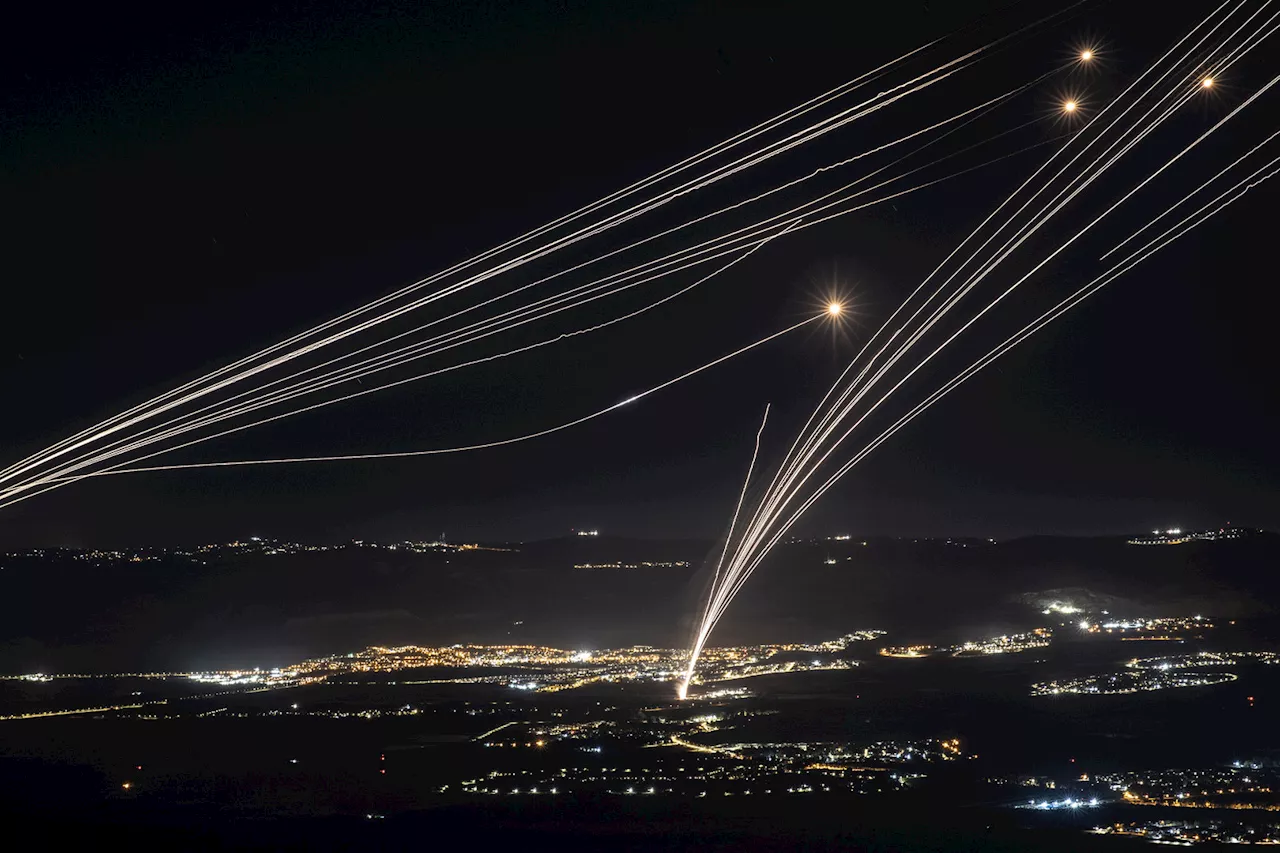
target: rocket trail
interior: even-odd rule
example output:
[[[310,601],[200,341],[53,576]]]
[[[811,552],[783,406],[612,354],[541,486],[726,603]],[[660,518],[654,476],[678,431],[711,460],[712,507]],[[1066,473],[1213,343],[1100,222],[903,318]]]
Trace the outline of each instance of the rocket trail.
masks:
[[[905,425],[975,374],[1126,272],[1221,211],[1248,191],[1280,173],[1280,156],[1278,156],[1154,239],[1041,315],[942,386],[859,451],[834,474],[796,511],[779,532],[782,536],[816,500],[856,464]],[[1174,208],[1185,202],[1190,195],[1176,203]]]
[[[958,304],[1033,235],[1202,89],[1202,80],[1215,77],[1272,34],[1275,14],[1250,30],[1266,3],[1217,40],[1205,60],[1204,45],[1225,29],[1246,2],[1242,0],[1224,14],[1225,3],[1194,27],[991,213],[912,293],[866,344],[833,385],[790,446],[709,592],[703,620],[692,639],[689,663],[677,690],[683,694],[694,674],[701,649],[731,601],[761,561],[808,508],[863,456],[965,379],[1089,294],[1161,247],[1122,263],[1009,339],[973,368],[926,400],[816,487],[808,484],[859,425],[954,340],[1040,269],[1232,117],[1224,118],[1087,223],[1071,237],[987,303],[919,361],[907,363],[910,369],[862,412],[858,405]],[[1008,206],[1013,211],[913,309],[917,295]],[[1015,200],[1047,171],[1046,177],[1019,206]],[[1196,61],[1194,74],[1178,72],[1181,65]],[[1240,107],[1247,106],[1274,84],[1273,80]],[[887,339],[872,353],[878,339],[891,331]],[[1100,149],[1087,160],[1081,160],[1095,147]],[[1162,89],[1154,103],[1143,105]],[[1166,245],[1186,230],[1159,244]]]
[[[351,365],[324,377],[320,377],[301,386],[294,386],[282,392],[278,392],[267,398],[257,400],[233,409],[222,409],[214,415],[195,422],[186,419],[202,412],[220,409],[221,404],[211,405],[191,413],[184,417],[173,420],[165,424],[154,426],[143,432],[140,436],[145,437],[150,433],[152,437],[141,441],[137,435],[128,442],[126,447],[118,447],[122,442],[107,446],[110,453],[103,453],[101,447],[96,455],[81,458],[65,465],[56,471],[38,479],[28,481],[19,486],[12,486],[0,493],[11,493],[16,489],[30,489],[55,479],[67,480],[66,475],[87,466],[151,443],[219,421],[235,417],[241,414],[291,399],[319,388],[328,387],[350,379],[368,375],[373,370],[354,370]],[[238,431],[243,428],[275,420],[292,414],[296,414],[311,410],[315,408],[359,396],[399,384],[454,369],[485,361],[491,360],[496,357],[502,357],[549,343],[583,332],[590,329],[570,333],[527,347],[493,356],[468,361],[449,367],[419,375],[399,382],[380,386],[340,397],[336,399],[309,406],[281,415],[257,421],[252,424],[237,429],[224,431],[208,436],[199,440],[207,440]],[[1047,140],[1024,148],[979,164],[899,191],[883,197],[835,212],[821,218],[822,221],[838,216],[847,214],[913,192],[926,188],[935,184],[992,164],[1052,142],[1054,140]],[[816,208],[820,212],[826,210],[847,200],[865,194],[896,180],[910,175],[949,159],[954,156],[974,148],[979,147],[980,143],[971,146],[922,166],[911,169],[895,177],[887,179],[874,186]],[[793,230],[809,226],[807,222],[801,223],[791,223],[780,223],[785,227],[783,231],[774,231],[765,235],[764,241],[757,242],[752,251],[767,241]],[[458,339],[455,332],[455,338],[441,347],[425,354],[429,355],[456,346],[463,345],[477,339],[476,337]],[[723,250],[715,246],[711,247],[716,250],[709,258],[719,257],[736,249],[733,248]],[[485,331],[483,323],[480,330],[484,332],[480,337],[498,333],[506,329],[501,328],[494,330]],[[159,435],[154,435],[155,432],[179,422],[181,425]],[[161,452],[166,452],[184,447],[196,442],[188,442]],[[809,202],[795,208],[791,211],[808,209]],[[766,221],[769,228],[777,228],[771,221],[778,217],[772,217]],[[659,300],[648,308],[666,301],[673,297],[669,296]],[[617,319],[623,319],[643,312],[646,308]],[[376,365],[374,369],[381,369],[388,364],[384,361]],[[686,291],[694,284],[676,292],[673,296]],[[865,180],[860,178],[848,186],[856,185]],[[410,359],[407,358],[389,365],[394,366]],[[151,458],[157,454],[153,453],[140,458]],[[651,266],[658,262],[647,262],[643,266]],[[592,328],[600,328],[610,324],[605,323]],[[675,269],[680,269],[690,265],[687,263]],[[412,357],[422,357],[422,353],[417,353]],[[748,235],[755,238],[759,232]],[[706,280],[705,278],[699,280],[695,285]],[[553,302],[561,297],[552,297]],[[839,189],[828,196],[839,193]],[[490,326],[494,321],[486,321]],[[562,307],[554,310],[567,310]],[[699,262],[709,259],[704,257]],[[623,287],[632,286],[623,284]],[[520,322],[529,322],[527,319]],[[601,298],[598,296],[590,298]]]
[[[203,379],[183,386],[183,390],[196,389],[174,401],[171,392],[133,409],[127,415],[144,409],[144,417],[168,410],[183,402],[202,396],[394,318],[470,286],[651,211],[677,198],[703,188],[882,108],[877,102],[892,94],[891,103],[910,93],[949,77],[955,67],[962,67],[997,41],[967,53],[864,101],[768,145],[762,150],[713,169],[709,174],[665,191],[654,200],[643,202],[609,217],[605,221],[557,239],[550,245],[505,262],[453,285],[344,330],[204,387],[197,386]],[[42,460],[61,455],[83,444],[87,437],[113,433],[142,419],[136,416],[107,426],[83,432],[56,449],[51,448],[36,455]],[[369,311],[371,305],[382,305],[439,279],[443,273],[424,280],[315,328],[330,328]],[[314,328],[211,374],[220,376],[230,370],[313,334]],[[7,476],[15,466],[10,466],[0,476]],[[169,400],[154,406],[162,398]]]
[[[725,590],[724,595],[722,595],[720,600],[723,600],[725,594],[730,598],[736,591],[736,587]],[[807,480],[809,476],[811,476],[813,472],[811,470],[810,473],[806,475],[804,479]],[[825,456],[830,454],[829,453],[832,451],[828,451],[828,453],[823,455],[823,459],[825,459]],[[803,485],[804,481],[803,479],[799,485]],[[843,435],[840,439],[843,440]],[[818,461],[820,462],[823,460],[821,459]],[[883,397],[881,401],[883,401]],[[936,349],[935,352],[936,355]],[[846,434],[847,436],[847,431]]]
[[[762,436],[767,422],[770,407],[767,403],[761,424],[756,434],[752,455],[735,508],[722,552],[717,562],[710,588],[714,591],[720,579],[723,566],[754,470],[760,448]],[[685,674],[678,692],[678,699],[686,700],[689,683],[693,676],[692,667]],[[709,597],[701,619],[706,620],[710,611],[711,602]],[[697,655],[702,651],[700,646],[692,652],[691,659],[696,660]]]
[[[179,413],[183,407],[440,300],[614,228],[893,105],[912,94],[941,83],[966,70],[1007,43],[1083,5],[1078,2],[904,80],[886,85],[870,96],[814,120],[809,117],[902,69],[907,61],[936,45],[936,41],[903,55],[653,175],[494,248],[175,388],[58,442],[0,471],[1,495],[31,489],[175,434],[167,429],[181,425],[187,431],[213,423],[192,417],[215,408],[229,418],[292,399],[292,391],[309,393],[379,370],[399,366],[409,357],[423,357],[512,327],[513,318],[527,319],[535,308],[554,313],[580,305],[587,292],[578,289],[446,334],[354,365],[350,364],[262,396],[265,389],[290,380],[280,378],[231,399],[259,394],[249,407],[228,408],[226,399],[194,412]],[[867,157],[1003,102],[1057,71],[1052,72],[952,117],[850,157],[773,190],[714,211],[673,230],[756,201],[827,171]],[[668,273],[772,237],[757,231],[740,234],[738,246],[719,244],[710,251],[666,259]],[[294,380],[476,309],[472,305],[406,333],[397,334],[294,374]],[[133,436],[127,430],[172,411],[178,416]],[[55,461],[125,432],[109,446],[84,452],[66,464]],[[575,266],[570,272],[648,241],[643,240]],[[587,219],[625,201],[627,206],[592,222]],[[529,285],[481,302],[482,307],[526,289]],[[436,284],[442,287],[423,296],[413,295]],[[567,272],[562,271],[534,282],[541,284]],[[504,253],[524,247],[515,257],[503,257]],[[783,134],[760,145],[761,140],[776,132]],[[823,220],[852,211],[829,212]],[[551,237],[559,230],[572,226],[574,230]],[[793,124],[803,118],[808,123],[797,129]],[[732,159],[711,165],[724,154]],[[675,185],[662,187],[670,179],[679,179]]]
[[[555,426],[511,438],[463,446],[413,451],[305,457],[294,457],[153,466],[100,471],[51,482],[69,482],[95,477],[125,474],[208,468],[317,462],[404,458],[475,451],[513,444],[545,436],[583,424],[636,402],[781,337],[825,318],[825,312],[806,319],[764,337],[679,375],[592,413]],[[0,501],[0,507],[7,506],[14,501]]]

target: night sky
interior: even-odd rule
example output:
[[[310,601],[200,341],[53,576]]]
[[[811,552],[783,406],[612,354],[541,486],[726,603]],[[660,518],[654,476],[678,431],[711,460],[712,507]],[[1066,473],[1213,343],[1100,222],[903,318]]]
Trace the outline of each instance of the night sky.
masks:
[[[0,34],[0,191],[3,195],[3,331],[0,335],[0,444],[6,464],[110,413],[464,258],[635,180],[991,10],[997,3],[610,2],[432,3],[187,4],[158,11],[140,7],[28,8]],[[0,546],[174,543],[257,535],[317,541],[350,538],[526,539],[560,535],[577,526],[646,537],[716,535],[727,521],[764,403],[775,406],[765,453],[778,453],[864,337],[1036,161],[1028,158],[777,242],[702,289],[615,330],[218,441],[181,461],[427,448],[505,437],[595,410],[808,315],[833,287],[850,296],[860,325],[841,337],[814,326],[587,426],[522,445],[449,457],[138,475],[81,483],[0,512]],[[956,393],[875,453],[806,517],[802,532],[925,535],[1089,534],[1230,523],[1274,528],[1280,520],[1280,409],[1275,406],[1273,187],[1265,188],[1109,288]],[[1090,84],[1099,93],[1125,79],[1191,23],[1156,3],[1090,4],[1027,48],[1011,51],[973,76],[976,101],[1046,69],[1084,40],[1104,45],[1107,65]],[[1266,79],[1254,74],[1191,117],[1206,125]]]

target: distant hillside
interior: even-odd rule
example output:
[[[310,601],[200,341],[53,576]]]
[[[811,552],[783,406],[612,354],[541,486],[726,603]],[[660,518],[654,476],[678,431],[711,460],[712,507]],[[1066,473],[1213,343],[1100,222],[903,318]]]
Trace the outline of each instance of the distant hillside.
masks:
[[[209,667],[274,664],[374,644],[531,641],[583,648],[632,643],[682,644],[705,582],[710,542],[570,537],[508,546],[520,550],[423,553],[362,546],[304,553],[224,557],[201,564],[180,558],[94,565],[67,553],[35,559],[6,559],[0,577],[0,672]],[[1042,619],[1025,594],[1074,589],[1150,615],[1192,613],[1235,617],[1267,612],[1280,606],[1280,536],[1260,535],[1239,540],[1147,547],[1126,545],[1122,539],[1029,538],[997,543],[877,539],[781,545],[759,570],[718,629],[719,641],[817,638],[860,627],[888,629],[903,637],[978,630]],[[611,563],[638,568],[573,568]]]

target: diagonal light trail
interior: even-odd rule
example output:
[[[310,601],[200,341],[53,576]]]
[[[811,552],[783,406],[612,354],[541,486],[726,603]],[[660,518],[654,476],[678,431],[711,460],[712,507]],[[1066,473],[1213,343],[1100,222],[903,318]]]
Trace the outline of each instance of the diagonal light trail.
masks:
[[[400,316],[437,300],[652,211],[678,198],[706,187],[877,111],[902,98],[947,78],[993,45],[989,44],[958,57],[842,111],[768,145],[764,149],[715,168],[707,175],[689,180],[649,201],[640,203],[607,218],[604,222],[582,228],[545,246],[476,274],[460,282],[274,358],[157,405],[149,403],[130,411],[141,412],[111,425],[81,433],[79,438],[54,449],[49,449],[0,473],[0,478],[24,471],[34,462],[62,455],[96,438],[127,428],[146,418],[207,394]],[[367,306],[322,325],[329,328],[367,311]],[[421,288],[419,283],[371,304],[384,304],[407,292]],[[214,373],[222,375],[229,369],[225,368]],[[268,350],[277,351],[282,345],[276,345]]]
[[[361,454],[245,460],[167,465],[101,471],[77,476],[69,479],[78,480],[109,475],[209,468],[314,462],[363,460],[413,457],[446,454],[487,449],[513,444],[553,434],[590,421],[637,402],[655,393],[713,368],[727,361],[822,319],[826,315],[820,314],[806,319],[714,359],[675,377],[592,413],[552,427],[510,438],[463,446],[424,450]],[[6,502],[0,499],[0,507],[7,506]]]
[[[251,397],[248,408],[220,400],[192,413],[182,409],[239,383],[247,384],[256,377],[585,240],[599,235],[889,107],[911,95],[944,82],[1022,36],[1078,8],[1082,0],[897,83],[886,79],[938,42],[918,48],[634,184],[450,268],[357,308],[162,394],[58,442],[0,471],[0,495],[34,490],[48,482],[177,435],[169,428],[199,429],[214,422],[197,416],[211,411],[231,417],[292,400],[292,391],[312,393],[377,370],[401,366],[410,357],[422,357],[477,340],[481,329],[498,333],[514,317],[533,319],[529,311],[554,305],[553,313],[583,304],[584,291],[577,290],[444,334],[356,364],[334,365],[476,309],[474,305],[295,373],[233,396],[232,401]],[[1055,70],[1023,86],[894,141],[874,147],[762,193],[632,244],[482,302],[481,307],[683,228],[798,185],[830,169],[839,168],[955,122],[1024,91]],[[682,270],[694,261],[704,262],[777,236],[760,230],[739,234],[737,245],[720,245],[700,256],[677,257],[665,272]],[[883,88],[847,107],[838,103],[884,79]],[[173,415],[166,421],[129,432],[168,413]],[[290,380],[295,383],[271,394],[264,391]],[[776,216],[764,224],[771,229],[785,225]],[[593,220],[594,216],[624,202],[624,207]],[[820,222],[852,210],[828,212]],[[642,276],[632,287],[661,276]],[[416,292],[439,285],[438,289],[419,297]],[[620,291],[597,291],[599,299]],[[520,248],[514,258],[502,256]],[[550,237],[565,227],[573,230]]]
[[[694,634],[687,669],[678,687],[681,695],[686,694],[705,641],[751,573],[793,524],[849,467],[844,467],[816,488],[808,484],[861,423],[932,359],[1030,277],[1228,120],[1220,121],[1116,201],[970,317],[860,414],[860,404],[894,367],[970,293],[1043,226],[1192,98],[1202,75],[1220,73],[1275,32],[1274,15],[1254,25],[1267,3],[1230,29],[1229,24],[1246,3],[1241,0],[1224,14],[1225,2],[1184,36],[1082,131],[1076,135],[989,215],[911,294],[849,364],[792,443],[737,542],[716,586],[709,595],[704,619]],[[994,220],[995,216],[1059,159],[1066,160],[974,250],[913,310],[909,307],[928,283]],[[1177,68],[1197,59],[1201,48],[1213,38],[1212,61],[1198,61],[1194,79]],[[893,332],[869,358],[864,358],[883,332]],[[1045,194],[1051,195],[1028,217],[1030,206]],[[1096,144],[1101,149],[1090,159],[1075,166]],[[1240,107],[1247,106],[1273,84],[1268,84]],[[1143,110],[1144,101],[1163,90],[1163,94]],[[1078,142],[1092,130],[1097,131],[1087,143]],[[1054,185],[1066,174],[1066,184],[1054,191]],[[1100,120],[1117,109],[1106,124]],[[939,296],[941,301],[921,317]]]
[[[36,487],[42,483],[55,479],[66,481],[70,479],[67,475],[94,463],[102,461],[115,455],[135,449],[148,443],[170,437],[181,432],[200,427],[212,422],[227,419],[252,410],[277,403],[316,389],[318,387],[327,387],[349,379],[367,375],[366,371],[353,370],[347,367],[336,373],[331,374],[326,378],[322,376],[323,384],[319,386],[308,384],[299,390],[294,390],[283,395],[278,395],[264,400],[260,399],[247,406],[229,410],[224,410],[205,420],[193,423],[189,421],[170,431],[141,442],[136,438],[124,447],[119,447],[121,441],[107,447],[114,448],[110,453],[99,453],[95,456],[83,457],[78,460],[63,466],[55,472],[36,480],[29,481],[18,488],[28,489]],[[951,174],[911,187],[865,203],[827,214],[822,220],[829,219],[834,216],[844,215],[864,208],[870,205],[880,203],[935,184],[966,173],[1002,160],[1047,143],[1043,142],[987,161],[976,166],[963,169]],[[811,201],[798,206],[788,213],[793,213],[798,210],[816,210],[820,212],[826,211],[834,206],[838,206],[844,202],[885,186],[899,179],[910,175],[949,159],[957,154],[979,147],[980,143],[966,147],[958,152],[943,157],[922,166],[916,167],[893,177],[888,178],[873,186],[824,204],[816,208],[811,208]],[[494,356],[471,360],[439,370],[431,371],[426,374],[421,374],[408,380],[402,380],[401,382],[392,384],[398,384],[425,376],[436,375],[440,372],[454,369],[483,361],[491,360],[496,357],[501,357],[563,339],[591,329],[587,329],[554,338],[528,347],[524,347]],[[749,234],[750,238],[757,239],[756,248],[763,244],[758,240],[761,233],[765,235],[764,243],[788,231],[804,227],[808,227],[808,223],[800,224],[793,222],[791,223],[781,223],[784,227],[783,231],[768,232],[764,230],[758,230]],[[384,385],[377,388],[370,389],[341,397],[293,411],[284,415],[295,414],[313,409],[317,406],[329,405],[334,402],[338,402],[388,387],[388,385]],[[715,251],[707,257],[712,258],[719,257],[735,250],[736,246],[725,249],[719,246],[711,246]],[[451,342],[445,345],[446,349],[450,347],[465,344],[475,339],[457,338],[455,332]],[[685,291],[706,279],[704,278],[692,285],[686,287],[671,296],[665,297],[652,304],[648,307],[664,302],[676,295]],[[764,221],[765,226],[770,229],[776,227],[773,221],[779,217],[775,216]],[[846,187],[855,186],[863,182],[869,176],[865,176],[845,185]],[[162,424],[145,431],[141,435],[146,436],[149,432],[153,432],[167,426]],[[206,440],[238,430],[232,430],[224,431],[199,440]],[[202,411],[217,410],[218,405],[211,405],[192,414],[197,414]],[[617,319],[624,319],[649,309],[645,308]],[[279,418],[275,417],[256,421],[251,426]],[[651,269],[656,262],[647,262],[640,267]],[[16,488],[11,486],[6,490],[0,490],[0,494],[7,492],[12,493]],[[169,421],[169,425],[184,421],[183,417]],[[840,192],[838,190],[817,199],[822,200]],[[615,320],[590,328],[599,328],[617,320]],[[494,334],[504,330],[500,328],[494,331],[485,334]],[[687,268],[688,262],[675,269]],[[887,166],[870,174],[874,176]],[[153,453],[141,458],[149,458],[157,454]],[[932,143],[926,143],[926,145],[916,149],[918,151]],[[189,446],[193,442],[189,442],[178,447]],[[481,324],[480,329],[492,327]],[[695,259],[699,263],[707,258]],[[558,297],[550,299],[553,304]],[[992,139],[1005,134],[996,134]],[[449,336],[445,336],[442,340],[449,340]],[[178,448],[169,448],[170,451]],[[736,234],[745,229],[740,229]],[[714,240],[706,242],[714,243]],[[621,285],[627,287],[633,285]],[[387,363],[383,362],[379,367]],[[395,366],[394,362],[389,366]],[[706,243],[700,245],[705,247]],[[441,351],[438,348],[435,352]],[[908,153],[907,157],[912,156]],[[622,280],[625,281],[625,275]]]

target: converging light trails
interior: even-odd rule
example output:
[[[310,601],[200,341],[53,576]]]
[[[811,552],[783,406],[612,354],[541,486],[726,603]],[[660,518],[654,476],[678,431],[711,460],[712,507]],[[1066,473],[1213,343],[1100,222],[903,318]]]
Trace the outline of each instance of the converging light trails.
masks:
[[[790,326],[618,402],[592,413],[546,429],[510,438],[472,445],[415,451],[246,460],[154,466],[102,471],[70,478],[76,480],[92,477],[136,473],[239,466],[311,462],[346,461],[413,457],[475,451],[513,444],[548,435],[582,424],[637,402],[655,393],[710,369],[733,358],[824,318],[825,315],[817,315]],[[0,507],[6,506],[6,502],[0,501]]]
[[[946,175],[843,210],[832,207],[926,168],[929,164],[887,178],[875,187],[842,197],[839,190],[697,245],[450,331],[353,363],[351,359],[465,315],[700,222],[763,200],[821,175],[948,126],[952,127],[906,156],[914,154],[1046,78],[1055,70],[976,106],[765,191],[555,273],[325,361],[192,410],[183,410],[202,398],[213,398],[232,385],[259,383],[278,368],[614,228],[814,140],[960,74],[1003,45],[1057,17],[1061,11],[980,46],[813,121],[810,116],[897,72],[934,42],[902,56],[629,187],[493,249],[147,401],[19,461],[0,472],[0,493],[12,502],[90,473],[91,469],[181,435],[270,406],[291,404],[296,398],[484,339],[735,252],[749,251],[793,229],[810,226],[945,180]],[[168,447],[110,465],[116,467],[177,449]],[[852,182],[844,191],[900,163],[905,157]],[[438,370],[379,386],[377,391],[436,374]],[[627,206],[591,222],[588,218],[628,199]],[[571,225],[576,229],[545,241],[541,239]],[[169,420],[135,429],[169,412]],[[717,159],[736,150],[730,160],[712,166]],[[414,293],[438,284],[439,288],[423,296]],[[501,257],[520,246],[526,248],[513,257]],[[680,175],[677,184],[657,189]],[[309,404],[291,413],[315,409]],[[245,427],[275,420],[272,416]],[[794,127],[803,116],[808,125]],[[476,364],[488,357],[462,361]]]
[[[253,392],[248,392],[188,414],[184,416],[150,428],[140,435],[148,440],[142,442],[137,438],[132,439],[127,445],[121,447],[122,441],[107,446],[113,453],[81,457],[76,461],[62,466],[58,471],[60,478],[65,480],[67,474],[117,455],[157,442],[181,433],[197,429],[207,425],[298,397],[316,390],[326,388],[356,378],[362,378],[373,372],[396,366],[427,355],[432,355],[513,328],[511,323],[494,331],[494,327],[498,321],[509,320],[515,316],[514,325],[521,325],[532,321],[518,315],[528,313],[528,309],[521,309],[463,330],[463,334],[479,327],[479,332],[468,336],[456,332],[414,346],[409,356],[392,358],[399,353],[393,353],[353,366],[349,366],[321,377],[297,384],[232,408],[222,408],[229,402]],[[740,257],[728,265],[667,297],[662,298],[640,310],[629,313],[612,321],[574,332],[563,334],[544,342],[493,356],[469,361],[443,369],[433,371],[396,382],[341,397],[318,404],[322,406],[342,401],[373,392],[462,367],[467,366],[535,348],[549,343],[553,343],[581,333],[597,330],[620,320],[628,319],[665,302],[685,292],[702,283],[742,259]],[[982,164],[896,192],[884,197],[822,217],[815,222],[825,221],[831,218],[864,209],[869,206],[887,201],[932,185],[944,180],[964,174],[973,169],[1005,159],[1010,155],[1005,155]],[[679,271],[701,262],[720,257],[737,249],[737,245],[724,249],[723,244],[713,245],[714,253],[691,263],[682,263],[676,267],[667,269],[659,275],[650,276],[640,279],[638,283],[644,283],[674,271]],[[774,232],[757,230],[747,235],[748,238],[758,240],[747,254],[776,237],[804,226],[800,223],[781,223],[783,230]],[[823,212],[845,200],[856,197],[884,186],[898,178],[890,178],[867,189],[842,198],[817,208],[817,212]],[[575,307],[593,299],[603,298],[599,295],[595,295],[565,307],[556,307],[532,319],[538,319],[549,314]],[[213,417],[192,421],[192,416],[213,410],[217,413]],[[51,480],[51,478],[44,480],[34,479],[22,484],[19,488],[28,488]],[[773,221],[780,217],[774,216],[763,223],[764,229],[772,229],[779,226]],[[649,269],[662,265],[667,259],[646,262],[642,267]],[[602,295],[606,296],[636,285],[632,283],[616,287]],[[564,297],[556,297],[543,300],[532,308],[548,302],[553,302],[558,305],[563,302]],[[908,171],[897,177],[904,177],[917,172],[934,164],[929,164]],[[243,428],[269,422],[279,418],[268,418],[244,426]],[[156,430],[161,430],[174,424],[181,424],[178,428],[156,434]],[[237,429],[206,436],[203,440],[219,437]],[[314,409],[318,406],[308,406],[289,413],[294,414]],[[444,342],[430,350],[424,351],[426,345],[440,342]],[[785,213],[789,214],[806,209],[806,204]],[[267,384],[263,388],[269,387],[286,380],[281,379]],[[190,445],[189,443],[170,448],[166,452]],[[694,248],[698,249],[716,241],[713,240]],[[862,182],[865,178],[845,186],[854,186]],[[829,193],[818,199],[820,201],[836,193]],[[934,162],[936,163],[949,159],[953,154]],[[765,234],[763,240],[758,239],[761,233]],[[149,458],[156,454],[150,454],[144,458]],[[12,491],[15,487],[10,487],[7,491]],[[586,286],[575,289],[580,291]],[[607,280],[604,284],[613,284]],[[684,258],[677,258],[678,262]],[[610,277],[617,281],[617,277]]]
[[[816,208],[817,212],[827,214],[811,222],[797,221],[782,224],[782,231],[764,230],[764,239],[758,239],[759,231],[751,234],[757,241],[747,252],[725,266],[685,287],[642,308],[601,324],[567,333],[530,345],[505,352],[466,361],[379,386],[351,393],[208,435],[111,466],[100,473],[109,473],[123,465],[136,462],[256,426],[400,385],[453,370],[527,351],[577,335],[597,330],[645,312],[682,294],[713,277],[748,256],[767,242],[793,231],[900,197],[1023,153],[1054,141],[1050,139],[938,178],[897,191],[885,196],[831,213],[827,211],[831,208],[966,152],[983,144],[973,145],[849,195],[843,196]],[[0,490],[0,495],[10,495],[25,491],[24,499],[46,491],[52,485],[63,484],[82,479],[85,475],[69,476],[79,470],[175,436],[302,396],[319,388],[330,387],[355,378],[360,378],[388,366],[384,360],[369,367],[355,371],[349,367],[304,383],[292,386],[232,408],[221,408],[222,404],[212,405],[148,429],[127,443],[120,441],[107,446],[107,451],[80,458],[43,477],[29,479],[18,486]],[[447,341],[426,355],[434,354],[504,330],[491,331],[492,322],[486,321],[479,334],[467,339]],[[424,356],[420,351],[389,365],[394,366]],[[798,210],[814,210],[811,202],[787,212],[792,214]],[[731,251],[713,247],[716,251],[710,258],[719,257]],[[194,421],[190,417],[210,410],[213,414]],[[772,216],[765,224],[765,229],[776,229]],[[845,186],[855,186],[865,181],[865,176]],[[841,191],[837,190],[817,199],[821,201]],[[624,284],[614,290],[631,287],[635,284]],[[528,323],[530,319],[518,319],[517,324]],[[693,264],[686,263],[676,269],[683,269]],[[644,266],[651,267],[655,262],[647,262]],[[566,308],[555,308],[550,314]],[[587,299],[597,299],[601,296],[592,296]],[[652,280],[650,276],[640,282]]]
[[[389,320],[482,281],[648,212],[681,196],[706,187],[717,181],[880,109],[886,104],[876,102],[892,94],[892,103],[900,99],[904,88],[910,93],[945,78],[987,47],[973,51],[858,104],[801,131],[794,132],[779,142],[771,143],[760,151],[714,169],[708,175],[690,180],[659,195],[656,199],[641,203],[609,217],[603,222],[558,239],[549,246],[530,252],[410,303],[273,359],[175,399],[169,399],[176,392],[171,392],[118,417],[119,421],[101,429],[83,433],[32,457],[32,461],[63,455],[101,434],[111,434],[154,414],[169,410],[182,403],[208,394],[221,388]],[[422,281],[315,328],[325,329],[368,312],[372,306],[380,306],[440,279],[442,274]],[[234,367],[311,335],[316,330],[312,330],[213,373],[209,377],[226,374]],[[28,467],[28,463],[20,463],[0,473],[1,480]],[[895,64],[889,63],[857,80],[864,81],[878,79],[878,72]],[[785,120],[764,123],[769,131],[784,124]],[[692,159],[691,165],[710,158],[699,155]],[[145,410],[146,414],[123,420],[138,410]],[[577,219],[576,214],[563,221]],[[163,398],[169,401],[155,406]],[[659,175],[668,176],[666,170]]]
[[[968,319],[863,411],[857,405],[941,319],[1034,233],[1199,91],[1206,64],[1216,76],[1274,32],[1275,14],[1250,30],[1266,4],[1220,38],[1205,59],[1204,46],[1246,3],[1240,2],[1223,16],[1224,4],[1182,39],[1093,120],[992,213],[912,294],[867,344],[833,386],[791,446],[735,545],[709,596],[702,621],[696,629],[686,670],[677,691],[685,696],[706,639],[749,576],[792,525],[839,478],[898,429],[974,373],[1093,292],[1186,231],[1174,233],[1158,245],[1151,242],[1032,323],[908,413],[815,488],[808,483],[858,426],[935,356],[1023,282],[1271,86],[1273,81],[1098,215]],[[913,312],[910,305],[926,284],[1049,166],[1080,148],[970,254]],[[1010,227],[1014,232],[961,279],[947,297],[919,321],[927,306],[948,289],[960,274]],[[1068,181],[1023,224],[1015,225],[1030,206],[1065,174]],[[1075,170],[1067,172],[1092,148],[1114,132],[1114,139]],[[1125,121],[1148,97],[1162,89],[1166,92],[1136,117]],[[878,351],[863,358],[886,330],[894,330]],[[1198,63],[1193,73],[1181,75],[1177,68],[1188,62]],[[1086,143],[1079,142],[1090,128],[1098,132]],[[881,360],[898,337],[904,340]],[[1120,110],[1105,124],[1101,120],[1115,109]],[[1143,90],[1137,87],[1153,74]],[[899,314],[912,313],[898,323]]]

